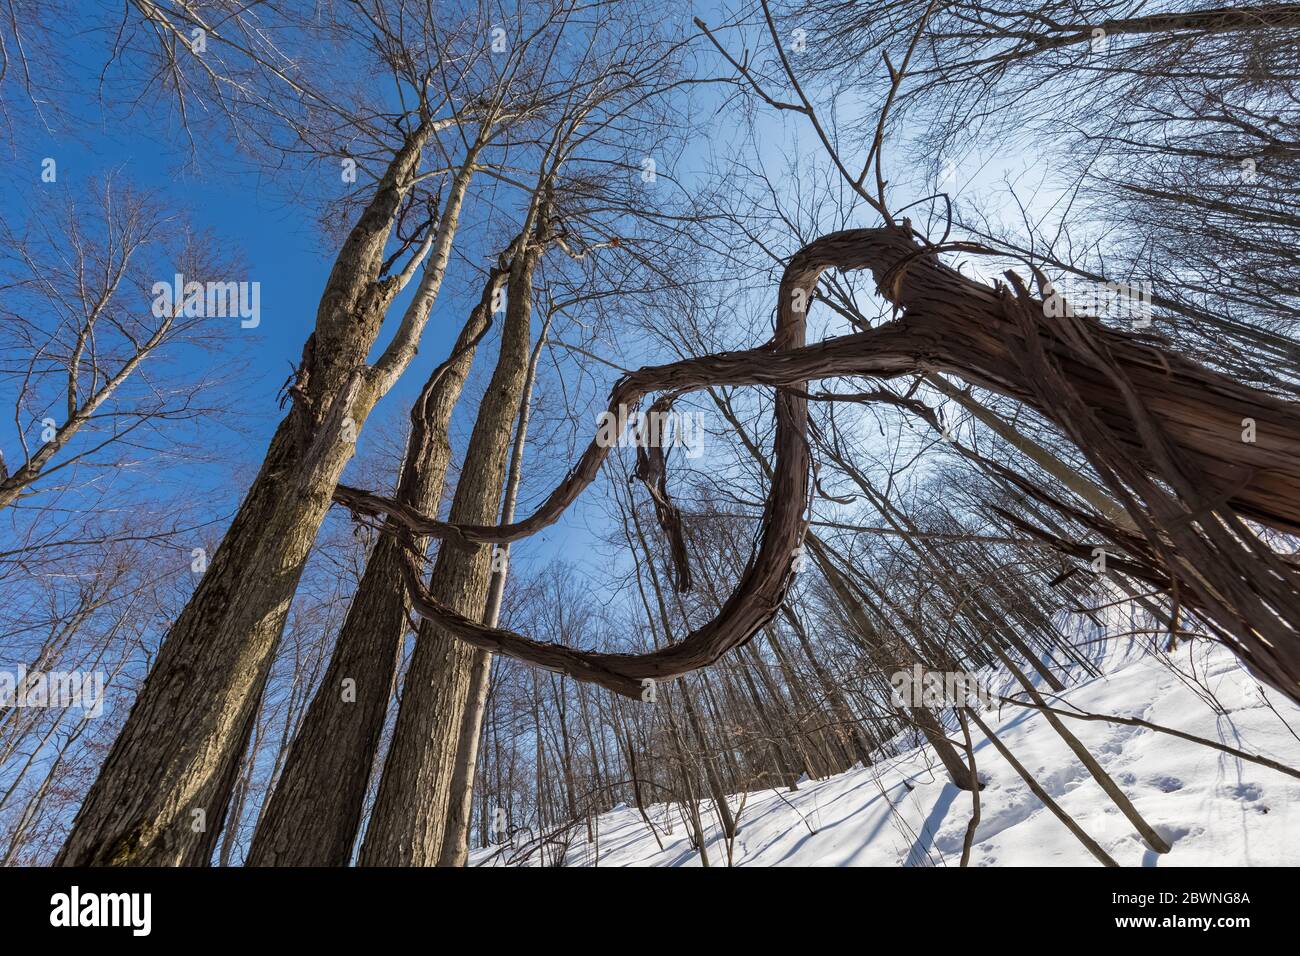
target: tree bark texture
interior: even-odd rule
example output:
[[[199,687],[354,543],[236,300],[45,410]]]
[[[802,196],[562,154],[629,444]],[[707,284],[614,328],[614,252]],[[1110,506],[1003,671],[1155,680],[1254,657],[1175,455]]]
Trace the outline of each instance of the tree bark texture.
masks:
[[[471,694],[470,679],[478,649],[459,640],[432,621],[423,620],[406,679],[393,737],[359,859],[362,865],[434,865],[439,861],[463,715]],[[510,435],[524,386],[529,353],[533,270],[541,251],[540,242],[530,241],[515,255],[509,275],[507,307],[497,365],[481,403],[450,509],[452,523],[478,524],[498,520]],[[427,589],[441,604],[477,621],[484,611],[491,566],[491,548],[446,538],[439,552]]]
[[[345,866],[350,860],[387,711],[389,697],[407,626],[408,602],[401,572],[402,550],[410,547],[422,552],[427,541],[415,541],[395,526],[376,540],[336,641],[328,668],[290,748],[286,764],[253,839],[248,861],[250,865]],[[434,370],[412,408],[410,430],[396,493],[397,500],[422,511],[437,512],[452,451],[448,436],[452,414],[471,367],[477,345],[490,326],[493,300],[505,275],[503,268],[491,269],[482,296],[461,331],[448,359]]]
[[[1300,577],[1293,562],[1267,548],[1245,522],[1252,521],[1288,533],[1300,532],[1300,411],[1296,405],[1195,364],[1162,346],[1158,338],[1111,329],[1085,316],[1057,315],[1009,272],[1010,285],[988,286],[942,263],[942,251],[992,252],[965,244],[931,246],[904,225],[830,233],[805,247],[787,265],[779,291],[777,331],[771,343],[757,349],[689,359],[626,374],[611,393],[610,411],[638,403],[651,390],[665,393],[654,408],[664,410],[678,394],[710,385],[776,385],[775,473],[763,520],[761,545],[720,614],[670,647],[640,655],[583,653],[480,624],[417,592],[415,609],[466,641],[638,697],[644,679],[665,680],[707,665],[760,630],[782,604],[805,523],[808,488],[805,382],[809,379],[862,374],[884,378],[941,371],[1021,401],[1057,425],[1086,455],[1142,534],[1096,520],[1097,535],[1124,548],[1156,578],[1163,573],[1177,602],[1198,612],[1259,678],[1300,702]],[[593,479],[609,450],[594,441],[567,477],[533,515],[507,527],[438,522],[356,489],[338,488],[336,499],[359,512],[395,514],[410,529],[476,543],[519,540],[553,523]],[[902,313],[895,321],[871,330],[804,346],[804,311],[827,268],[872,270],[880,294]],[[1245,421],[1254,423],[1255,441],[1242,440]]]
[[[262,466],[195,592],[169,631],[126,722],[80,810],[56,863],[70,865],[204,865],[210,861],[289,606],[340,474],[355,450],[355,437],[378,399],[413,353],[413,345],[390,350],[376,367],[366,364],[389,306],[409,275],[381,277],[385,247],[394,218],[419,165],[422,149],[434,126],[427,121],[404,141],[339,253],[328,281],[292,388],[292,408],[277,428]],[[433,256],[421,282],[421,296],[434,292],[441,277],[428,271],[446,259],[472,167],[466,165],[455,180],[432,243]]]

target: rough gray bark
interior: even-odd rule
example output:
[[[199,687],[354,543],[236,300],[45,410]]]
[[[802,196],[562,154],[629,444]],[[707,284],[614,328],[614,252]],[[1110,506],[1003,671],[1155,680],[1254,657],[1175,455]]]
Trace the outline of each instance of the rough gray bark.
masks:
[[[170,630],[124,726],[84,802],[56,862],[62,865],[204,865],[210,860],[293,594],[340,474],[353,453],[355,437],[375,403],[409,361],[426,315],[407,313],[393,343],[374,367],[366,363],[392,300],[412,276],[416,259],[399,275],[382,276],[385,246],[397,211],[418,170],[423,148],[437,124],[427,119],[403,142],[341,250],[329,276],[293,387],[291,410],[277,428],[262,466],[200,584]],[[431,302],[440,282],[473,165],[465,165],[454,182],[436,232],[423,248],[434,253],[422,277],[417,302]]]
[[[470,818],[472,810],[472,791],[478,756],[482,725],[490,687],[492,654],[480,650],[474,658],[469,684],[471,692],[462,720],[457,748],[457,755],[449,790],[446,830],[439,860],[439,866],[463,867],[468,860]],[[548,315],[530,356],[520,403],[501,513],[501,524],[513,522],[519,488],[537,366],[550,324]],[[500,566],[492,572],[487,603],[483,617],[484,625],[491,627],[497,626],[508,571],[509,547],[508,543],[500,548]]]
[[[256,831],[247,863],[251,865],[344,866],[350,861],[388,706],[388,699],[406,630],[408,603],[400,568],[402,548],[412,546],[422,551],[426,543],[402,536],[391,525],[376,541],[337,638],[327,672],[292,743],[283,772]],[[462,329],[448,359],[435,368],[410,411],[411,426],[396,493],[397,500],[424,511],[437,511],[451,455],[448,428],[473,360],[476,346],[491,323],[492,301],[504,277],[504,268],[492,268],[480,299]]]
[[[439,860],[447,815],[448,796],[476,649],[460,641],[430,621],[422,624],[404,688],[391,746],[385,762],[374,807],[359,858],[361,865],[435,865]],[[544,246],[539,235],[520,248],[512,262],[508,284],[508,302],[497,365],[480,406],[451,507],[451,522],[481,524],[498,520],[510,431],[522,395],[531,335],[530,325],[533,270]],[[444,540],[428,585],[439,601],[479,621],[485,607],[492,555],[489,547]],[[534,211],[524,229],[527,235],[536,219],[539,232],[549,228],[545,215]]]

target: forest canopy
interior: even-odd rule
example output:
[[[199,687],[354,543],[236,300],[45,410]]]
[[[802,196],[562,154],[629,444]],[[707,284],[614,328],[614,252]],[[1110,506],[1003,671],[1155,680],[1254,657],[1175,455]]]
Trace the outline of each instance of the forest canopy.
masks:
[[[1153,853],[1172,849],[1079,736],[1058,695],[1102,673],[1120,650],[1175,673],[1216,709],[1195,655],[1222,648],[1277,717],[1300,701],[1300,217],[1300,5],[1117,0],[1023,4],[932,0],[722,0],[684,10],[638,0],[336,0],[313,4],[219,0],[21,3],[0,26],[0,135],[15,167],[0,211],[0,556],[3,668],[17,676],[0,700],[0,857],[6,865],[463,865],[494,848],[553,863],[603,812],[634,806],[662,848],[647,807],[671,804],[707,864],[706,801],[732,858],[746,793],[828,778],[920,746],[940,775],[975,801],[960,860],[969,862],[980,816],[975,731],[1098,863],[1112,853],[1057,805],[994,731],[1004,706],[1038,714]],[[1172,726],[1153,729],[1296,777],[1285,762]],[[101,700],[48,701],[88,674],[102,680]],[[36,675],[46,703],[25,703]]]

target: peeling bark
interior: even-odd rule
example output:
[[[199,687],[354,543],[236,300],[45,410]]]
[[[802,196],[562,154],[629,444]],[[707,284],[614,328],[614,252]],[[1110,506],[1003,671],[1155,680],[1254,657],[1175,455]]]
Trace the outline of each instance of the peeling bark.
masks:
[[[778,611],[791,578],[794,555],[805,528],[808,481],[805,380],[844,375],[897,376],[941,371],[1021,401],[1054,423],[1081,448],[1142,533],[1140,538],[1114,525],[1094,524],[1113,540],[1146,541],[1149,551],[1134,558],[1169,576],[1177,601],[1205,618],[1259,678],[1300,702],[1300,584],[1295,567],[1264,546],[1243,519],[1289,533],[1300,532],[1300,408],[1159,348],[1160,340],[1116,331],[1084,317],[1047,318],[1047,310],[1009,273],[1014,287],[989,286],[964,276],[939,260],[942,251],[992,252],[966,243],[937,247],[922,243],[906,225],[844,231],[819,238],[791,258],[780,285],[776,334],[769,345],[642,369],[625,376],[611,392],[610,411],[636,404],[651,390],[667,393],[654,406],[664,410],[678,394],[710,385],[776,385],[775,474],[762,523],[761,545],[720,614],[672,646],[642,655],[583,653],[480,624],[417,592],[414,607],[463,640],[636,697],[643,679],[666,680],[709,664],[752,637]],[[335,499],[361,514],[390,514],[410,529],[466,542],[517,541],[553,523],[594,478],[608,451],[593,442],[567,477],[531,517],[506,527],[441,523],[356,489],[338,488]],[[881,294],[901,311],[901,318],[882,327],[804,347],[804,311],[820,276],[827,269],[871,269]],[[1243,419],[1256,424],[1256,442],[1242,441]]]

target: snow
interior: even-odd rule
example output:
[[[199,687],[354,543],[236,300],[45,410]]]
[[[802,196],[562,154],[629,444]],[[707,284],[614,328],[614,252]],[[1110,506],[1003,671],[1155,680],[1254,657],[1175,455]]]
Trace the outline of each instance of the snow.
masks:
[[[1292,807],[1300,802],[1300,779],[1204,746],[1139,727],[1062,718],[1124,790],[1144,818],[1173,846],[1164,856],[1148,848],[1040,713],[1007,704],[982,716],[1039,783],[1121,866],[1248,866],[1300,864]],[[757,791],[730,801],[740,816],[733,865],[885,866],[958,865],[971,809],[971,795],[947,782],[928,747],[919,747],[865,768],[858,767],[827,779],[800,783],[797,792]],[[1184,649],[1161,659],[1147,654],[1112,660],[1107,674],[1069,686],[1062,699],[1090,713],[1137,717],[1300,768],[1300,710],[1272,691],[1265,694],[1225,648],[1200,646],[1194,653]],[[986,738],[971,726],[980,775],[988,782],[981,795],[982,814],[971,856],[971,866],[1098,865],[1096,860],[1032,793]],[[598,841],[588,843],[586,826],[574,826],[565,862],[572,866],[699,866],[701,857],[689,844],[679,809],[662,803],[646,809],[660,831],[662,851],[636,808],[619,808],[598,817]],[[710,835],[709,864],[726,865],[726,845],[708,800],[701,807]],[[472,863],[503,866],[508,851],[477,850]],[[1211,708],[1208,690],[1228,713]],[[1013,690],[997,676],[1002,694]]]

